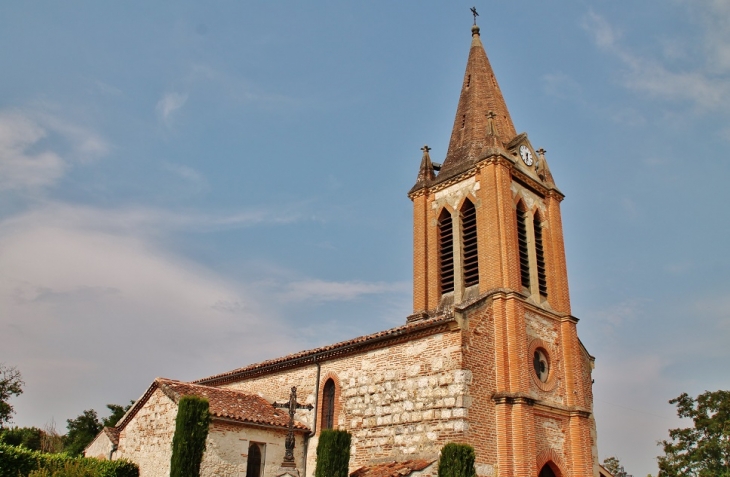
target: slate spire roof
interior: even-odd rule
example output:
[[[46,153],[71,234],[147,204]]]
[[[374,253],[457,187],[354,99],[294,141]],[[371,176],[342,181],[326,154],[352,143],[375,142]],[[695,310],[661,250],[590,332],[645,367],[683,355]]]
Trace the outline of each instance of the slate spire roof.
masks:
[[[469,56],[448,150],[442,168],[442,173],[457,166],[461,162],[478,158],[486,147],[505,144],[514,138],[517,134],[502,94],[480,38],[480,28],[475,24],[472,28],[472,39]]]

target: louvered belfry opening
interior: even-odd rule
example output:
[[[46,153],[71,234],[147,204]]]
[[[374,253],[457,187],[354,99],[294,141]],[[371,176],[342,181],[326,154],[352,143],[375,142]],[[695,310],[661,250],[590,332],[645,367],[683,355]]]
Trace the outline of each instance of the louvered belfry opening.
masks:
[[[529,262],[528,245],[526,221],[527,221],[527,213],[524,209],[524,205],[520,202],[517,207],[516,211],[519,254],[520,269],[521,283],[524,288],[530,288],[530,277]]]
[[[546,272],[542,234],[542,227],[540,218],[538,214],[535,214],[533,221],[534,228],[535,246],[538,280],[539,289],[540,295],[547,297],[548,293],[546,276]]]
[[[478,249],[477,248],[477,232],[476,209],[473,203],[467,199],[462,206],[460,215],[461,217],[463,252],[464,286],[468,287],[479,283]]]
[[[443,209],[439,217],[438,223],[439,241],[439,268],[441,291],[442,294],[448,293],[454,291],[454,258],[453,227],[451,214],[447,209]]]
[[[333,379],[328,379],[324,385],[323,394],[322,417],[322,429],[333,429],[334,427],[335,390],[335,384]]]

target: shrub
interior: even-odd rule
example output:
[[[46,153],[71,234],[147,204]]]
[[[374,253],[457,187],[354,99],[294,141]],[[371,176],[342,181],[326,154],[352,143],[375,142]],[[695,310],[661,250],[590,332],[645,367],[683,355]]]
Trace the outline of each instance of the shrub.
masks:
[[[184,396],[179,399],[175,431],[173,438],[170,477],[198,477],[203,454],[205,450],[210,420],[209,405],[207,399],[194,396]]]
[[[348,471],[350,454],[351,436],[348,432],[336,430],[323,430],[320,435],[316,453],[317,455],[317,461],[315,471],[315,477],[348,477]]]
[[[64,454],[48,454],[29,450],[0,443],[0,477],[62,477],[139,477],[139,470],[136,464],[126,460],[120,460],[110,461],[79,457],[70,457]]]
[[[475,464],[475,453],[472,447],[464,444],[448,443],[442,448],[438,467],[438,477],[476,477]]]

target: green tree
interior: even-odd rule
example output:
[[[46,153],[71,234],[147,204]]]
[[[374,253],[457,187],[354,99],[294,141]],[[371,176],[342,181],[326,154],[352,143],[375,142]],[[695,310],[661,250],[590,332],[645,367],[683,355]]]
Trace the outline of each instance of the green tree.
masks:
[[[321,431],[316,451],[317,457],[315,472],[315,477],[347,477],[350,457],[351,436],[347,431],[326,429]]]
[[[103,427],[99,419],[95,410],[86,410],[75,419],[67,419],[67,426],[68,432],[64,438],[64,451],[73,456],[80,456],[85,448],[90,444]]]
[[[605,459],[602,465],[612,474],[616,477],[634,477],[627,473],[617,457],[612,456]]]
[[[438,467],[438,477],[476,477],[475,464],[475,454],[474,450],[471,446],[464,444],[448,443],[441,450]]]
[[[125,414],[132,406],[135,401],[131,401],[127,406],[123,406],[115,404],[107,404],[107,408],[110,410],[111,414],[107,417],[102,419],[102,423],[103,427],[114,427]]]
[[[4,429],[4,424],[9,423],[15,410],[9,402],[10,397],[22,394],[24,384],[20,371],[15,367],[11,366],[7,366],[3,363],[0,363],[0,429]]]
[[[41,443],[43,432],[41,429],[34,427],[15,427],[11,428],[7,428],[1,431],[0,432],[0,442],[14,446],[21,446],[27,449],[34,450],[41,450]]]
[[[664,455],[658,457],[660,475],[664,477],[730,477],[730,391],[706,391],[695,399],[685,393],[668,402],[677,406],[678,417],[692,419],[694,427],[673,429],[669,430],[670,439],[659,442],[663,447]]]
[[[178,409],[174,437],[173,435],[170,477],[198,477],[202,459],[206,446],[206,441],[210,421],[209,404],[207,399],[194,396],[182,396],[178,403]]]

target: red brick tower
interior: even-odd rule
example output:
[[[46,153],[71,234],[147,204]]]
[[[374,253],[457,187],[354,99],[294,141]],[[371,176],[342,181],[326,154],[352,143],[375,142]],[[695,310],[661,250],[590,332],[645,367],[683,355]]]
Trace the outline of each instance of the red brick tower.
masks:
[[[457,317],[463,333],[464,367],[473,373],[468,441],[477,450],[477,462],[497,462],[498,476],[597,476],[596,436],[592,410],[592,358],[579,341],[576,329],[577,319],[571,315],[560,208],[564,195],[556,188],[542,149],[534,150],[525,133],[517,134],[480,38],[479,26],[473,25],[471,46],[450,142],[443,166],[432,162],[426,146],[416,184],[409,193],[414,205],[414,313],[409,322],[452,313]]]

